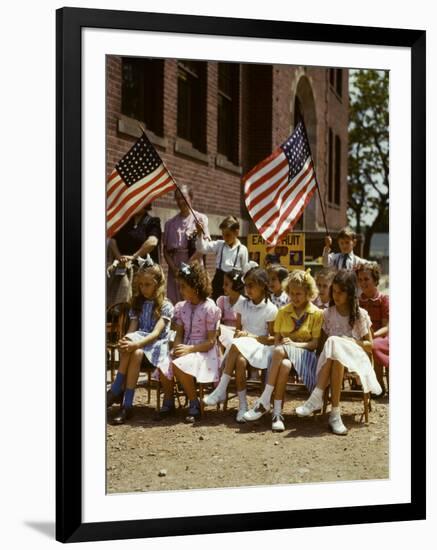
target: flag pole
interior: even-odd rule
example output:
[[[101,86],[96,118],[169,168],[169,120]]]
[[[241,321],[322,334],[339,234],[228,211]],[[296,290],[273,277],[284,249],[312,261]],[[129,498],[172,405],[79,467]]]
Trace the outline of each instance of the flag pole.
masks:
[[[327,237],[329,233],[327,226],[326,217],[323,205],[320,189],[314,164],[312,152],[310,143],[303,118],[302,119],[302,125],[303,127],[310,152],[311,162],[313,169],[317,189],[321,207]]]
[[[196,223],[202,227],[203,227],[199,220],[196,216],[195,213],[190,204],[181,190],[171,172],[168,168],[163,160],[158,153],[157,153],[163,165],[170,176],[176,188],[185,202],[192,214],[194,218]],[[137,123],[141,131],[145,136],[148,139],[145,129],[141,123]]]

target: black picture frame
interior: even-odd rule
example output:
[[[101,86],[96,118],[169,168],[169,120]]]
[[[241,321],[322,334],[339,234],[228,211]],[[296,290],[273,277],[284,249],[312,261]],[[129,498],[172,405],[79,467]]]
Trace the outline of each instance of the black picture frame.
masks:
[[[260,38],[389,46],[411,48],[411,118],[412,244],[411,255],[412,319],[425,318],[423,260],[425,253],[425,70],[426,32],[421,30],[413,30],[226,18],[72,8],[61,8],[56,13],[57,37],[57,200],[57,290],[56,339],[57,345],[56,420],[56,539],[62,542],[74,542],[241,531],[317,526],[400,521],[426,519],[425,398],[425,344],[414,347],[414,365],[421,373],[411,377],[411,502],[405,503],[369,506],[238,514],[93,523],[82,523],[82,454],[80,401],[81,389],[82,264],[81,169],[81,71],[82,61],[81,32],[83,28],[118,29]],[[418,336],[419,325],[412,323],[411,341]],[[414,288],[421,288],[421,300],[414,300]]]

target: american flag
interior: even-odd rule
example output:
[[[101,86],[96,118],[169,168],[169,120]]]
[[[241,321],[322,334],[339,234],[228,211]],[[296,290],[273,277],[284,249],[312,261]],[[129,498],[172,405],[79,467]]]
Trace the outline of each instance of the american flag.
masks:
[[[158,197],[176,187],[172,178],[155,149],[143,131],[141,137],[116,165],[109,178],[107,185],[107,236],[112,237],[135,213]]]
[[[301,120],[289,138],[268,157],[256,166],[247,174],[243,178],[246,207],[261,235],[268,244],[275,246],[284,234],[292,230],[312,196],[316,188],[316,178],[312,159],[305,129]]]

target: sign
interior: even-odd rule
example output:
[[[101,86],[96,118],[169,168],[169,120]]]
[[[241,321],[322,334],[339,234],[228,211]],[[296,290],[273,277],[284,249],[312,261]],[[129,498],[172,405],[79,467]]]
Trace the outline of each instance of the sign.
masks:
[[[305,253],[305,234],[293,232],[286,235],[275,247],[267,246],[263,238],[258,234],[248,234],[247,241],[247,246],[249,253],[249,259],[257,262],[260,266],[265,267],[270,264],[282,264],[287,270],[298,269],[304,269]]]

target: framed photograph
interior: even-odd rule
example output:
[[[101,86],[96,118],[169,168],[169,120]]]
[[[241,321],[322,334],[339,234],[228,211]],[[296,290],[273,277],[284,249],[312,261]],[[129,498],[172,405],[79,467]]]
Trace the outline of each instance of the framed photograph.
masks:
[[[422,283],[425,240],[425,31],[71,8],[57,10],[57,541],[71,542],[425,519],[425,348],[414,349],[414,376],[412,343],[425,312],[425,300],[413,299],[413,291]]]

